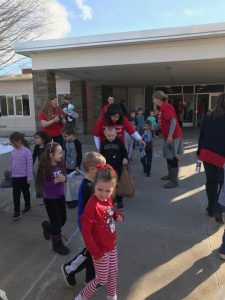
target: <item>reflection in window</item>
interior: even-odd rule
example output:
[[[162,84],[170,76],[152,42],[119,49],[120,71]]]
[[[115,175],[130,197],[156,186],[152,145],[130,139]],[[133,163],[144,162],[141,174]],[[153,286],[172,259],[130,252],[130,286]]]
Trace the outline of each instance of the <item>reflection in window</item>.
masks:
[[[7,96],[7,101],[8,115],[14,115],[14,109],[13,96]]]
[[[23,111],[23,115],[25,116],[29,116],[30,114],[29,100],[29,96],[27,95],[22,95],[22,99]]]
[[[22,115],[22,100],[20,96],[16,96],[15,99],[16,113],[16,115]]]
[[[1,115],[3,116],[7,116],[7,107],[6,96],[0,96],[0,103]]]

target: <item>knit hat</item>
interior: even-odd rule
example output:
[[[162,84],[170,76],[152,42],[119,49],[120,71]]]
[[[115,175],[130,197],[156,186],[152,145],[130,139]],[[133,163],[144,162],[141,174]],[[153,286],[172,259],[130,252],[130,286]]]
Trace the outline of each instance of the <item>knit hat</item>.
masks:
[[[167,97],[165,93],[161,90],[158,90],[154,92],[153,95],[153,99],[157,99],[165,101],[165,100]]]

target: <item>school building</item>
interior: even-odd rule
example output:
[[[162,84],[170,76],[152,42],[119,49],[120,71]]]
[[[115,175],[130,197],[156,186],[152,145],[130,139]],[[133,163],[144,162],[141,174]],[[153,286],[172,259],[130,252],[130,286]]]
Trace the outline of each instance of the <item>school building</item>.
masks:
[[[79,132],[90,133],[99,114],[100,110],[108,95],[112,93],[118,103],[124,99],[128,110],[137,110],[140,106],[147,112],[153,108],[152,97],[154,90],[161,89],[168,95],[169,100],[182,117],[184,126],[197,126],[199,116],[203,115],[216,104],[216,96],[225,90],[225,23],[219,23],[182,27],[97,35],[53,40],[20,42],[15,45],[15,52],[32,58],[32,80],[33,92],[30,107],[32,121],[35,127],[40,125],[35,117],[45,97],[49,94],[54,93],[59,94],[58,81],[64,81],[66,88],[61,92],[70,94],[75,104],[76,110],[80,116],[78,122]],[[2,95],[2,89],[0,86],[0,97],[9,95]],[[5,118],[11,118],[7,111]],[[23,103],[23,96],[26,90],[21,91]],[[0,119],[0,128],[2,124],[3,115]],[[14,101],[16,110],[17,97]]]

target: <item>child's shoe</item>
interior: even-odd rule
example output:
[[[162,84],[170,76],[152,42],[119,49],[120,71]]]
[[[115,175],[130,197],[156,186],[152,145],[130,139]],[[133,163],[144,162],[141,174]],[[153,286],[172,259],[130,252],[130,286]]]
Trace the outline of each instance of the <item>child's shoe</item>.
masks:
[[[56,235],[58,236],[53,236],[52,239],[52,247],[53,251],[61,255],[65,255],[69,254],[69,248],[67,247],[63,244],[61,235]]]
[[[17,220],[21,217],[20,212],[14,212],[14,213],[11,219],[16,221]]]
[[[219,255],[221,258],[225,260],[225,231],[222,238],[222,244],[219,250]]]
[[[63,264],[61,265],[61,269],[63,276],[64,280],[67,285],[67,286],[72,287],[76,285],[75,272],[70,272],[69,275],[66,271],[66,266],[69,264]]]
[[[26,206],[28,207],[24,206],[26,207],[22,210],[22,213],[27,213],[29,210],[30,212],[31,206]]]

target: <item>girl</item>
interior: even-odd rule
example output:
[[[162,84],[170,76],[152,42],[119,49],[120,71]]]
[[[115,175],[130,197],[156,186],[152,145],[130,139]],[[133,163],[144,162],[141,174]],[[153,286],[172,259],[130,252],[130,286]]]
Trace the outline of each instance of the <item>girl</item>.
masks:
[[[97,171],[94,182],[94,193],[90,198],[85,208],[84,213],[81,217],[82,229],[82,233],[86,246],[91,254],[93,259],[96,274],[94,279],[87,284],[75,299],[76,300],[81,300],[89,298],[96,292],[99,287],[106,284],[107,296],[107,300],[116,300],[117,298],[116,283],[118,266],[117,265],[117,257],[116,238],[115,221],[122,222],[124,218],[119,211],[114,210],[113,205],[112,194],[116,186],[117,178],[115,170],[110,165],[97,165]]]
[[[51,138],[62,146],[63,144],[63,139],[61,131],[63,127],[66,123],[65,116],[65,114],[63,110],[57,106],[57,99],[54,95],[50,95],[45,101],[41,110],[39,114],[39,119],[41,123],[42,129],[44,131],[48,133]]]
[[[52,141],[51,143],[46,145],[46,149],[42,155],[40,161],[37,174],[37,184],[42,187],[45,206],[50,222],[46,221],[42,223],[43,232],[45,239],[50,239],[52,236],[52,250],[61,255],[66,255],[69,253],[69,249],[62,243],[61,231],[61,227],[65,224],[66,220],[66,211],[64,191],[64,185],[66,178],[66,172],[64,164],[62,161],[62,148],[59,144]]]
[[[29,189],[32,178],[33,168],[32,159],[32,155],[29,149],[29,146],[23,134],[19,132],[14,132],[10,135],[9,139],[12,145],[15,149],[12,151],[10,165],[10,170],[12,178],[13,193],[14,209],[14,214],[12,218],[14,220],[20,219],[20,196],[22,191],[24,197],[25,205],[24,209],[23,209],[22,213],[26,213],[31,209],[30,200],[30,193]]]
[[[46,144],[50,142],[50,138],[47,132],[41,131],[37,131],[34,136],[35,140],[35,146],[33,152],[33,157],[34,173],[34,177],[36,193],[36,198],[38,198],[39,202],[41,205],[45,203],[43,203],[43,198],[42,191],[38,185],[37,184],[37,170],[40,159],[41,154],[44,152],[44,148]],[[38,158],[37,160],[35,159]]]

